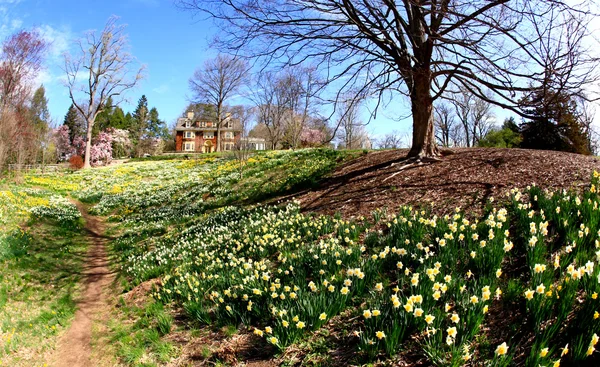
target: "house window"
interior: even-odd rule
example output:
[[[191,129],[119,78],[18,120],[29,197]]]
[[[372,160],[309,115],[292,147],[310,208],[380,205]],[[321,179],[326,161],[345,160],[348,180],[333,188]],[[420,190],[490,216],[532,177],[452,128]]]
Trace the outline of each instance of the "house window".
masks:
[[[213,139],[214,137],[214,133],[212,132],[204,132],[203,137],[205,139]]]
[[[234,137],[232,132],[225,132],[224,134],[224,138],[227,139],[232,139]]]
[[[185,127],[188,128],[190,128],[192,123],[190,120],[187,120],[185,123]]]
[[[207,126],[207,122],[205,121],[201,121],[200,123],[200,127],[205,127]]]
[[[186,131],[184,136],[186,137],[184,138],[195,138],[195,133],[192,131]]]
[[[184,151],[195,151],[195,143],[193,142],[185,142],[184,145]]]
[[[233,150],[234,146],[234,144],[232,143],[225,143],[224,145],[224,149],[227,151],[229,151]]]

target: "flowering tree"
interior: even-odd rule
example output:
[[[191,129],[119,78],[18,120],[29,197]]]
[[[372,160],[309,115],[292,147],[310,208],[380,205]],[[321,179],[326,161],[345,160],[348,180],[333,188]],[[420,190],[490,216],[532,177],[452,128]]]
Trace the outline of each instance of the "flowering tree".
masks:
[[[58,160],[65,161],[74,156],[81,156],[85,153],[86,143],[82,136],[76,136],[71,143],[69,136],[69,127],[64,125],[54,130],[54,140],[56,145]],[[93,166],[98,166],[105,165],[111,162],[113,151],[112,147],[113,139],[113,134],[116,129],[110,129],[100,133],[95,140],[90,150],[90,161]],[[122,131],[117,132],[118,139],[122,139],[123,134]]]
[[[130,137],[129,131],[122,129],[111,128],[106,131],[111,134],[112,138],[112,142],[113,152],[114,157],[120,157],[129,155],[133,147]]]
[[[79,136],[75,136],[73,140],[72,144],[74,148],[76,156],[77,155],[84,156],[86,147],[86,142],[83,137]]]
[[[31,96],[31,86],[42,67],[42,63],[46,48],[46,44],[38,33],[34,31],[20,31],[8,37],[0,45],[0,167],[9,159],[19,164],[27,160],[35,160],[39,145],[36,137],[36,130],[29,120],[27,104]]]
[[[305,127],[302,131],[300,135],[300,140],[302,145],[312,147],[321,145],[326,139],[323,131],[316,129],[307,128]]]
[[[54,130],[54,139],[56,147],[57,154],[57,158],[61,161],[68,160],[71,156],[75,154],[75,149],[72,144],[70,140],[70,130],[68,126],[63,125],[58,128]]]
[[[100,166],[109,164],[112,160],[112,137],[110,133],[106,132],[101,132],[96,138],[90,150],[90,162],[92,166]]]

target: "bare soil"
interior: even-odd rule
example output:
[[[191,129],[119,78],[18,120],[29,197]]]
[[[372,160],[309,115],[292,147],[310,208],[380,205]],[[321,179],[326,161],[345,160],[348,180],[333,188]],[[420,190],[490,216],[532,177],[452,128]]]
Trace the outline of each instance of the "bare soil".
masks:
[[[107,364],[98,358],[92,347],[92,337],[93,329],[98,329],[98,324],[102,328],[110,309],[110,305],[105,292],[114,278],[114,274],[109,270],[107,253],[105,246],[109,239],[104,234],[105,225],[99,218],[89,215],[85,207],[80,202],[75,202],[85,221],[85,230],[90,240],[90,247],[86,256],[84,268],[84,292],[78,302],[78,309],[75,313],[75,317],[70,327],[59,341],[50,365],[56,367],[73,367],[102,366]]]
[[[344,217],[368,215],[375,209],[386,208],[392,211],[403,205],[433,205],[433,211],[440,214],[448,213],[458,206],[468,211],[480,212],[490,198],[499,199],[512,188],[523,188],[532,184],[551,189],[580,188],[588,185],[594,170],[600,170],[600,158],[561,152],[518,149],[478,148],[458,148],[445,150],[445,155],[440,161],[410,165],[406,159],[407,150],[392,150],[372,152],[342,165],[316,189],[296,196],[304,211],[331,214],[338,212]]]

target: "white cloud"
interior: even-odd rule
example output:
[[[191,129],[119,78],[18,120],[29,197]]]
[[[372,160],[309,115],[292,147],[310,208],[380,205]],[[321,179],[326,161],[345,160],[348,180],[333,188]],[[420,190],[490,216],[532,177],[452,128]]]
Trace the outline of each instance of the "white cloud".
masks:
[[[6,6],[0,5],[0,40],[3,40],[15,31],[22,27],[23,23],[21,19],[16,17],[12,17],[10,13],[10,9]],[[1,5],[3,0],[0,0]]]
[[[49,25],[44,25],[37,27],[37,29],[48,44],[50,61],[54,63],[59,62],[62,64],[63,58],[63,54],[68,51],[73,43],[73,36],[69,28],[55,28]]]
[[[42,84],[47,85],[54,81],[55,78],[53,76],[48,70],[43,70],[38,73],[38,74],[34,81],[33,85],[37,86],[42,85]]]
[[[167,84],[163,84],[153,89],[152,90],[152,91],[158,94],[165,94],[169,92],[170,92],[170,86]]]

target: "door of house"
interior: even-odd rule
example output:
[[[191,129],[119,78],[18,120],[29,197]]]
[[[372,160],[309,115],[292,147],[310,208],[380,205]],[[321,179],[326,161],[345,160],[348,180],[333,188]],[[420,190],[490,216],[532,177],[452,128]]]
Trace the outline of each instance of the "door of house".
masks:
[[[212,143],[213,142],[209,140],[205,141],[203,148],[205,154],[206,153],[210,153],[212,152],[214,148]]]

